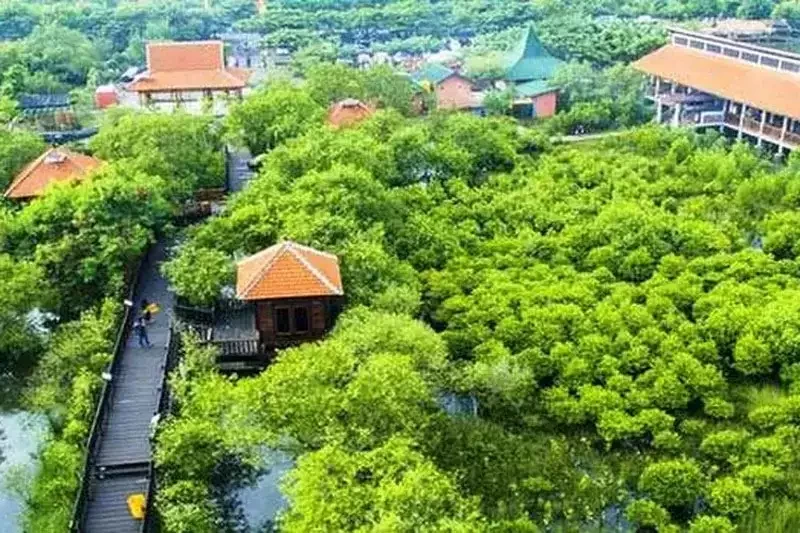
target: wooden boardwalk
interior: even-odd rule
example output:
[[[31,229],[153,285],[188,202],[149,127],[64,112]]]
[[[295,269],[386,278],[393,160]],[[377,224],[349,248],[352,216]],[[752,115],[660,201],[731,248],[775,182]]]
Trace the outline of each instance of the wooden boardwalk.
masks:
[[[167,290],[168,284],[160,272],[160,264],[166,257],[165,245],[161,242],[152,248],[142,268],[134,302],[137,317],[142,298],[157,302],[161,308],[148,328],[148,335],[153,347],[147,348],[139,347],[135,333],[130,333],[111,384],[111,395],[107,414],[100,428],[92,459],[93,466],[86,493],[85,513],[75,530],[88,533],[140,533],[143,528],[143,521],[132,519],[127,507],[127,497],[137,493],[146,494],[148,489],[152,451],[150,438],[152,417],[159,411],[159,399],[165,371],[165,353],[168,348],[170,320],[173,306],[173,296]]]

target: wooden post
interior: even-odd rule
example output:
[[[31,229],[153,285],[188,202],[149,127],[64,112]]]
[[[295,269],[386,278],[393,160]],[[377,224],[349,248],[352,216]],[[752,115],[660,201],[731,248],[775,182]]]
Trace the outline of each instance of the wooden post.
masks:
[[[739,124],[737,136],[737,140],[741,140],[743,135],[742,129],[743,127],[745,114],[747,109],[747,105],[743,103],[742,105]]]

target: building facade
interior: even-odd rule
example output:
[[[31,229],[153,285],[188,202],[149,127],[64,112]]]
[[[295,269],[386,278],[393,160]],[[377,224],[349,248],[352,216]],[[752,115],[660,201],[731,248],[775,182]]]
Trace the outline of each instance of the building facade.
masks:
[[[710,128],[715,128],[738,139],[749,140],[762,147],[775,150],[779,154],[800,147],[800,55],[688,31],[671,29],[668,44],[634,63],[635,68],[649,76],[647,98],[654,102],[656,111],[655,122],[666,125]]]
[[[515,115],[521,118],[545,118],[556,114],[558,89],[551,84],[551,79],[563,61],[556,58],[544,47],[535,34],[530,28],[526,28],[519,42],[511,51],[504,66],[505,72],[503,78],[504,85],[513,87],[513,103]]]
[[[473,82],[455,70],[437,63],[428,63],[412,74],[412,80],[424,91],[434,93],[437,109],[444,110],[479,110],[483,107],[482,95]]]
[[[185,110],[191,113],[211,113],[217,115],[225,114],[230,99],[241,99],[251,72],[242,68],[226,66],[222,41],[197,41],[195,42],[151,42],[146,44],[147,70],[137,76],[128,89],[137,95],[139,106],[162,111]]]

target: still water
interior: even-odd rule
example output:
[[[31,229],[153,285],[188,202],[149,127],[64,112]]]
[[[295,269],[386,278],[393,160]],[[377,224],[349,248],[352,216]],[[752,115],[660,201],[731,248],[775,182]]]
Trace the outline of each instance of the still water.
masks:
[[[279,513],[286,507],[286,502],[280,491],[279,486],[281,479],[294,465],[290,456],[279,451],[269,450],[265,452],[265,462],[268,467],[267,471],[258,479],[254,486],[243,489],[237,495],[251,531],[256,532],[269,531],[267,524],[274,523]]]
[[[21,530],[18,522],[23,504],[19,496],[7,486],[8,472],[20,469],[25,469],[30,473],[35,465],[34,456],[47,433],[47,421],[44,417],[17,410],[0,411],[0,455],[3,459],[0,463],[0,523],[4,532],[17,533]]]

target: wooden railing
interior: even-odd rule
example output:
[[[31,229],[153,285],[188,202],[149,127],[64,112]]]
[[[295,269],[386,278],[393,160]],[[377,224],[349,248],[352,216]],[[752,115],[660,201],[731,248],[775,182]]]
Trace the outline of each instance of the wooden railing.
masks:
[[[133,313],[133,305],[125,305],[123,316],[117,332],[113,350],[112,360],[108,372],[111,376],[111,380],[104,379],[104,383],[102,388],[88,436],[83,458],[83,467],[79,479],[80,487],[73,508],[70,531],[77,533],[82,533],[87,501],[91,498],[90,487],[90,482],[95,463],[95,457],[99,436],[103,433],[108,413],[108,409],[113,392],[114,382],[114,376],[116,376],[132,323]],[[128,282],[126,298],[129,302],[133,301],[144,261],[140,259]]]

